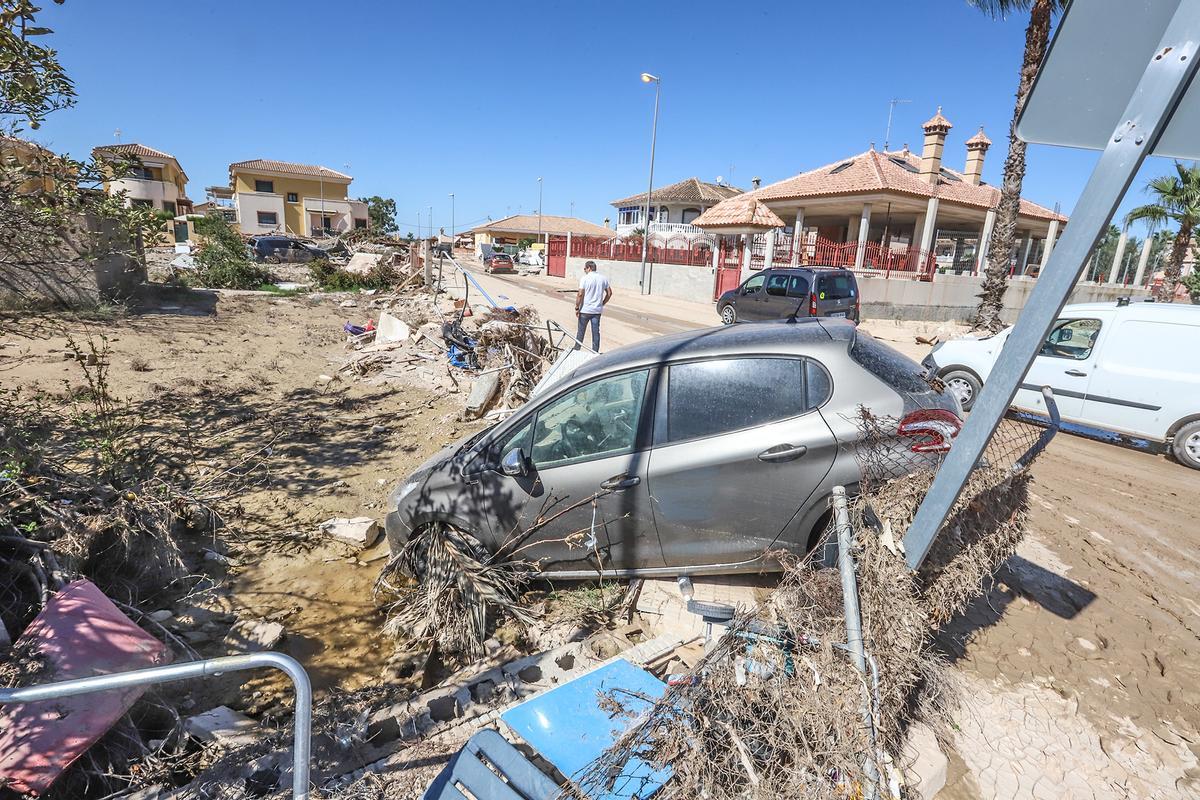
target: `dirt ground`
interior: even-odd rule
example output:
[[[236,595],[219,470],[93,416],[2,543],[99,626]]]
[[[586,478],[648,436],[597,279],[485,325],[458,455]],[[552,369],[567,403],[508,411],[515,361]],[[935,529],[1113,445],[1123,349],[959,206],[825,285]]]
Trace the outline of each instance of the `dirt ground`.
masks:
[[[438,395],[410,387],[383,387],[342,379],[330,381],[344,352],[342,324],[378,315],[365,295],[281,298],[259,293],[161,291],[135,312],[83,323],[50,317],[24,320],[19,334],[6,333],[0,341],[0,379],[6,387],[58,393],[84,379],[79,365],[65,358],[67,336],[107,341],[109,392],[130,401],[152,420],[157,412],[193,423],[170,435],[201,437],[196,449],[262,455],[270,482],[240,499],[241,514],[229,522],[241,532],[224,555],[229,561],[197,559],[202,569],[229,589],[205,593],[206,580],[186,602],[240,618],[281,622],[287,633],[282,648],[306,664],[316,688],[356,689],[377,679],[393,647],[379,633],[384,619],[372,597],[372,586],[387,553],[384,543],[361,554],[318,534],[318,523],[332,517],[374,516],[382,521],[384,500],[397,481],[444,444],[470,430],[455,420],[462,404],[459,395]],[[191,644],[203,656],[225,654],[220,633],[207,640],[201,632]],[[187,543],[192,552],[221,548],[209,537]]]
[[[1195,512],[1200,475],[1164,457],[1060,434],[1036,465],[1032,535],[998,577],[992,590],[944,633],[940,641],[963,681],[964,695],[945,797],[1200,797],[1200,560]],[[261,294],[192,292],[158,294],[138,312],[69,327],[77,339],[87,332],[107,337],[110,389],[148,409],[186,409],[196,424],[178,435],[208,437],[197,448],[252,452],[269,446],[270,484],[243,498],[238,525],[249,532],[226,553],[230,564],[204,560],[204,569],[229,581],[229,590],[211,603],[238,617],[280,621],[288,632],[283,648],[304,662],[319,689],[353,689],[377,682],[393,647],[379,635],[383,619],[370,594],[383,552],[354,553],[315,534],[318,523],[332,516],[383,515],[385,497],[398,479],[444,444],[479,427],[456,421],[462,398],[405,387],[326,379],[344,354],[342,323],[374,315],[368,296],[276,297]],[[6,386],[55,392],[80,379],[79,365],[65,359],[62,321],[42,316],[0,337],[0,380]],[[480,278],[487,290],[513,302],[533,302],[545,317],[570,322],[570,293],[543,287],[548,279]],[[654,314],[630,298],[611,331],[627,341],[663,332]],[[863,326],[919,359],[926,348],[914,343],[912,326],[869,320]],[[712,325],[711,307],[693,303],[695,314],[672,311],[672,329]],[[201,639],[193,645],[204,656],[224,652],[222,641]],[[211,540],[191,543],[196,551],[214,545]]]

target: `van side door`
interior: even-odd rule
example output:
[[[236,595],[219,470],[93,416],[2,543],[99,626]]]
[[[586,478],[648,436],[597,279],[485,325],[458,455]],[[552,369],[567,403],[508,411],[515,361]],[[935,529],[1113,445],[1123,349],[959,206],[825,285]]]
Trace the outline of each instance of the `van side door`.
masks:
[[[1048,415],[1041,393],[1042,386],[1050,386],[1054,393],[1056,404],[1062,417],[1074,421],[1082,421],[1084,401],[1089,390],[1089,384],[1098,359],[1096,350],[1100,338],[1111,315],[1096,311],[1080,318],[1063,317],[1055,321],[1032,364],[1019,386],[1013,402],[1014,406],[1042,416]]]
[[[750,321],[758,321],[764,319],[763,312],[766,294],[763,288],[768,274],[760,273],[746,280],[738,289],[738,295],[735,306],[739,320]]]

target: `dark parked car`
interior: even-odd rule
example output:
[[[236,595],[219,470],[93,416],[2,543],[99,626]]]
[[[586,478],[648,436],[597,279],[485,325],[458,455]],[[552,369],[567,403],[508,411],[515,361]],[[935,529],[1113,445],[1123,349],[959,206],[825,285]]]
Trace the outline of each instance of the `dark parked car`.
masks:
[[[477,539],[484,548],[538,561],[543,572],[566,578],[596,577],[598,560],[607,575],[668,575],[749,571],[772,567],[763,561],[766,551],[781,548],[802,554],[814,546],[826,525],[832,486],[856,487],[860,475],[851,444],[861,436],[855,418],[860,405],[905,423],[890,445],[912,459],[937,459],[961,426],[957,402],[922,379],[922,367],[843,320],[807,319],[801,321],[711,328],[652,339],[593,358],[544,389],[507,420],[439,452],[409,476],[390,495],[385,527],[393,554],[435,524],[449,524]],[[549,521],[530,535],[525,534],[536,520]]]
[[[483,261],[486,272],[490,273],[503,272],[515,272],[515,266],[512,257],[505,253],[499,252],[495,252],[484,257]]]
[[[857,323],[860,318],[860,302],[859,291],[855,277],[849,270],[821,268],[766,269],[751,277],[736,289],[725,292],[717,301],[717,311],[725,325],[741,321],[759,321],[795,317],[828,317],[847,318]]]
[[[306,263],[318,259],[327,257],[325,251],[313,245],[285,236],[260,236],[251,239],[249,245],[252,256],[256,261],[275,264],[280,263]]]

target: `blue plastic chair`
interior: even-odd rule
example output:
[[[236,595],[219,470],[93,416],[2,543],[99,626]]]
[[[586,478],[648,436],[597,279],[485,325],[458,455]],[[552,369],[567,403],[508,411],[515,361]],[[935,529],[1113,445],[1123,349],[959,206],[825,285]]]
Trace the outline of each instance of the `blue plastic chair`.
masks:
[[[465,788],[473,797],[491,800],[553,800],[559,792],[558,785],[538,769],[510,743],[494,730],[486,729],[473,735],[432,782],[422,796],[422,800],[466,800],[467,796],[458,786]]]

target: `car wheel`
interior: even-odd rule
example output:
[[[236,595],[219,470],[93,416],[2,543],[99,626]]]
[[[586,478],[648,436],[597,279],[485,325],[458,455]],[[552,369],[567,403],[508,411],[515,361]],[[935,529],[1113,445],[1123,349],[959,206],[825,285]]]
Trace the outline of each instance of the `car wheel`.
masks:
[[[265,257],[264,261],[269,264],[280,264],[280,258],[275,255],[269,255]]]
[[[720,316],[724,325],[733,325],[737,320],[736,309],[731,305],[727,305],[721,309]]]
[[[1175,435],[1173,439],[1172,450],[1174,456],[1181,464],[1196,469],[1200,469],[1200,421],[1194,421],[1182,427]]]
[[[953,370],[940,375],[941,379],[952,394],[957,397],[963,410],[968,412],[973,405],[982,386],[978,378],[972,373],[966,370]]]

